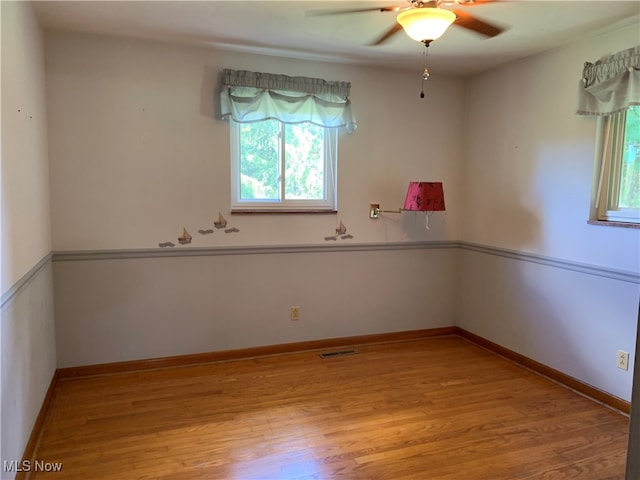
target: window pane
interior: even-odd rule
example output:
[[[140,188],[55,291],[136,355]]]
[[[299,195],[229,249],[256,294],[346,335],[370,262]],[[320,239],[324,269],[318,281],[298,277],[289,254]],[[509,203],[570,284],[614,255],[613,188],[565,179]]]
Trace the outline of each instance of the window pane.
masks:
[[[640,208],[640,106],[633,106],[627,110],[625,128],[625,132],[620,173],[621,174],[620,181],[619,200],[618,204],[620,208]]]
[[[620,167],[620,197],[617,204],[621,208],[640,208],[640,107],[636,106],[628,109],[626,122],[624,128],[624,144],[622,150],[622,163]]]
[[[324,128],[310,123],[284,125],[285,137],[285,198],[300,200],[318,200],[325,198],[325,190],[324,171],[325,167],[324,158]]]
[[[280,196],[279,191],[280,164],[279,159],[279,122],[275,120],[267,120],[260,122],[239,125],[240,133],[240,200],[279,200]]]

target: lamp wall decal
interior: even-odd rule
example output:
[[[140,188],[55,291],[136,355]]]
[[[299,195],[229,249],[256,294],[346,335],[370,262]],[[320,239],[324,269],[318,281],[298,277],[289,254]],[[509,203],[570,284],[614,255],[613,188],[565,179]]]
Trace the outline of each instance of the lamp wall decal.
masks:
[[[409,184],[403,208],[392,210],[381,209],[380,204],[374,203],[370,203],[369,217],[372,219],[379,219],[382,213],[401,213],[404,211],[422,211],[427,212],[426,221],[426,228],[429,229],[428,220],[430,213],[437,211],[445,211],[445,206],[443,186],[441,182],[416,182],[412,181]]]

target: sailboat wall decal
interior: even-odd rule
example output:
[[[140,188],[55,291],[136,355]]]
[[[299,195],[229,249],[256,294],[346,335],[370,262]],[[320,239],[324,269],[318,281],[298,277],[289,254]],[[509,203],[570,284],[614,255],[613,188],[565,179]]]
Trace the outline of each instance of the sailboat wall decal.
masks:
[[[192,240],[192,237],[187,230],[183,226],[183,231],[182,236],[178,237],[178,242],[182,245],[186,244],[190,244]]]
[[[227,226],[227,220],[223,217],[221,213],[219,212],[218,220],[216,221],[214,221],[214,227],[219,229],[224,228]]]
[[[335,235],[324,237],[324,241],[337,241],[339,237],[344,240],[351,239],[355,238],[351,234],[347,234],[347,228],[341,220],[338,227],[335,230]]]

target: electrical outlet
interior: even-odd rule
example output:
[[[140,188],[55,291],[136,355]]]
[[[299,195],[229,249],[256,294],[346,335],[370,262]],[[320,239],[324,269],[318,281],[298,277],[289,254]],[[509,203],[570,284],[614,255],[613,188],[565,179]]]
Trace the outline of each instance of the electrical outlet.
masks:
[[[628,370],[629,366],[629,353],[618,349],[617,354],[617,367],[624,370]]]
[[[300,307],[298,306],[291,306],[290,313],[290,318],[292,321],[296,321],[300,320]]]

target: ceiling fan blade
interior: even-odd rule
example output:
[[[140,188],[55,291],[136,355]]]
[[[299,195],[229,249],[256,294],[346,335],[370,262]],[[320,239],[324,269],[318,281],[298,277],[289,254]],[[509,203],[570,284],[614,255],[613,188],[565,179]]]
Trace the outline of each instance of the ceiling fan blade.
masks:
[[[369,45],[375,46],[380,45],[385,42],[391,37],[402,30],[402,26],[398,23],[397,22],[379,38],[374,42],[373,42]]]
[[[483,21],[461,10],[452,10],[456,15],[456,20],[453,24],[489,37],[493,37],[503,32],[504,29]]]
[[[399,6],[391,6],[387,7],[382,7],[354,9],[340,10],[317,10],[315,11],[311,10],[306,12],[306,16],[326,16],[347,14],[371,12],[375,11],[384,12],[395,12],[400,10],[404,8]]]

